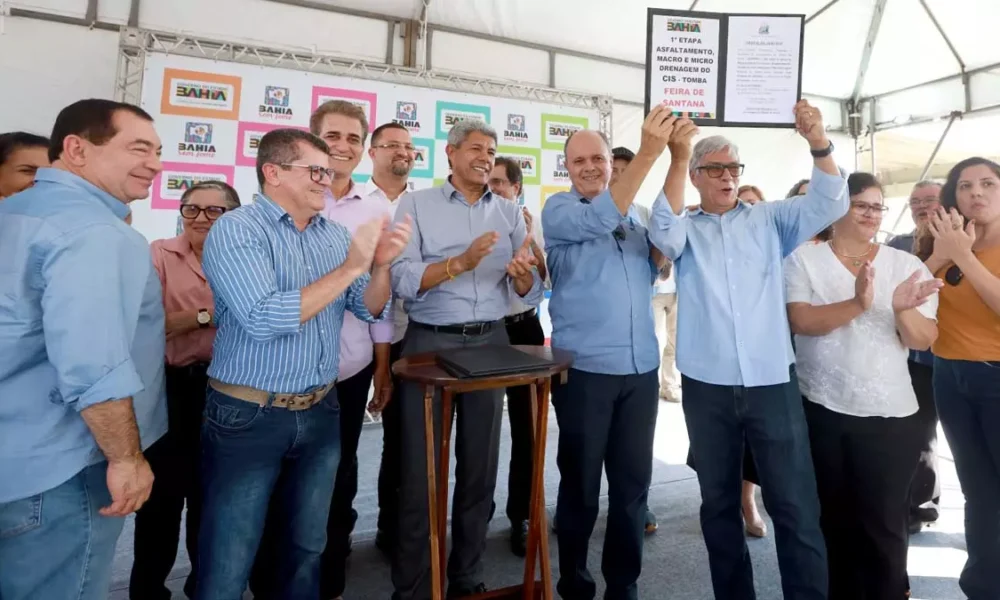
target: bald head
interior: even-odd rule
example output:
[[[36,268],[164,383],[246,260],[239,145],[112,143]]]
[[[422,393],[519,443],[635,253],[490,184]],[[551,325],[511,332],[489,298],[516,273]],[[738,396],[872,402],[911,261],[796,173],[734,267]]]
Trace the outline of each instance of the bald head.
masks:
[[[585,197],[592,199],[599,195],[607,189],[611,173],[611,146],[606,136],[601,132],[590,130],[582,130],[573,134],[567,139],[564,150],[567,171],[575,189]]]

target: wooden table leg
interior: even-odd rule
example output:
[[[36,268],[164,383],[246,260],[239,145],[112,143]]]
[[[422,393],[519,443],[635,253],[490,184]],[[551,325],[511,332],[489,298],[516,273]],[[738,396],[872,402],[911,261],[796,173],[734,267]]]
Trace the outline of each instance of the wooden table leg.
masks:
[[[425,449],[427,469],[427,479],[430,543],[432,600],[442,600],[443,596],[442,577],[442,568],[436,559],[439,555],[439,547],[443,542],[439,537],[437,518],[437,495],[435,463],[433,414],[433,407],[434,387],[429,385],[425,387],[424,404]]]
[[[537,408],[537,416],[535,420],[534,435],[531,497],[529,515],[529,527],[523,586],[523,598],[532,599],[538,596],[546,600],[552,600],[552,587],[548,540],[548,531],[545,507],[544,478],[545,448],[550,387],[550,380],[546,378],[531,385],[531,404]],[[535,575],[536,557],[540,558],[540,567],[542,583],[541,594],[535,594]]]
[[[452,391],[445,386],[442,390],[442,439],[440,449],[440,477],[438,483],[438,520],[437,524],[439,539],[438,554],[437,559],[442,574],[446,573],[447,565],[447,556],[449,492],[450,452],[450,443],[452,424]],[[442,576],[441,589],[444,594],[444,576]]]

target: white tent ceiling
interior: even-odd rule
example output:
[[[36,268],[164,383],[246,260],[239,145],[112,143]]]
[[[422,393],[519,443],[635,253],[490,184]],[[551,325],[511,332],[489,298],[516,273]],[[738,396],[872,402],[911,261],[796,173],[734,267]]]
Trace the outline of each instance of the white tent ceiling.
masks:
[[[428,23],[639,63],[644,63],[646,7],[689,9],[693,0],[498,0],[312,0],[316,3],[410,19],[419,19],[426,3]],[[991,42],[1000,22],[1000,3],[996,0],[887,0],[860,96],[871,96],[962,73],[962,67],[955,52],[969,71],[1000,62],[1000,44]],[[789,13],[810,15],[823,12],[808,24],[805,38],[804,93],[835,98],[849,98],[854,90],[872,17],[880,0],[698,0],[696,10],[723,12]],[[953,54],[928,13],[932,14],[955,48]]]

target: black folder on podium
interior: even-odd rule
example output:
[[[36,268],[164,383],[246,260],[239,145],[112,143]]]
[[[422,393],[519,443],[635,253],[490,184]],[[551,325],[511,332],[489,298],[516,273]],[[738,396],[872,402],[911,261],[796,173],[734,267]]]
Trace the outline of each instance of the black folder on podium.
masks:
[[[437,352],[437,363],[450,374],[457,378],[477,378],[521,374],[546,369],[555,365],[552,361],[529,354],[510,346],[488,345],[476,347],[445,350]]]

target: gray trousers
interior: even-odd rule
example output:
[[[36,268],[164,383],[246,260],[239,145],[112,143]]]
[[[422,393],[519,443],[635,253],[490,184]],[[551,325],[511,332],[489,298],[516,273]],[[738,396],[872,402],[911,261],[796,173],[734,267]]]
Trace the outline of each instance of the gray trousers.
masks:
[[[456,461],[454,476],[451,528],[452,546],[447,569],[450,585],[462,588],[475,586],[483,580],[483,564],[489,515],[497,478],[504,389],[457,395],[453,399],[451,420],[457,412],[454,446]],[[392,570],[392,580],[399,600],[426,600],[431,598],[430,555],[423,400],[425,389],[421,385],[404,383],[399,397],[401,426],[401,475],[399,499],[398,547]],[[502,323],[486,334],[479,336],[440,333],[410,325],[404,338],[402,356],[453,348],[508,344],[508,336]],[[438,392],[434,398],[434,448],[440,448],[442,427],[441,398]],[[441,476],[440,464],[436,464],[438,482]],[[434,461],[439,462],[439,453],[436,449]]]

